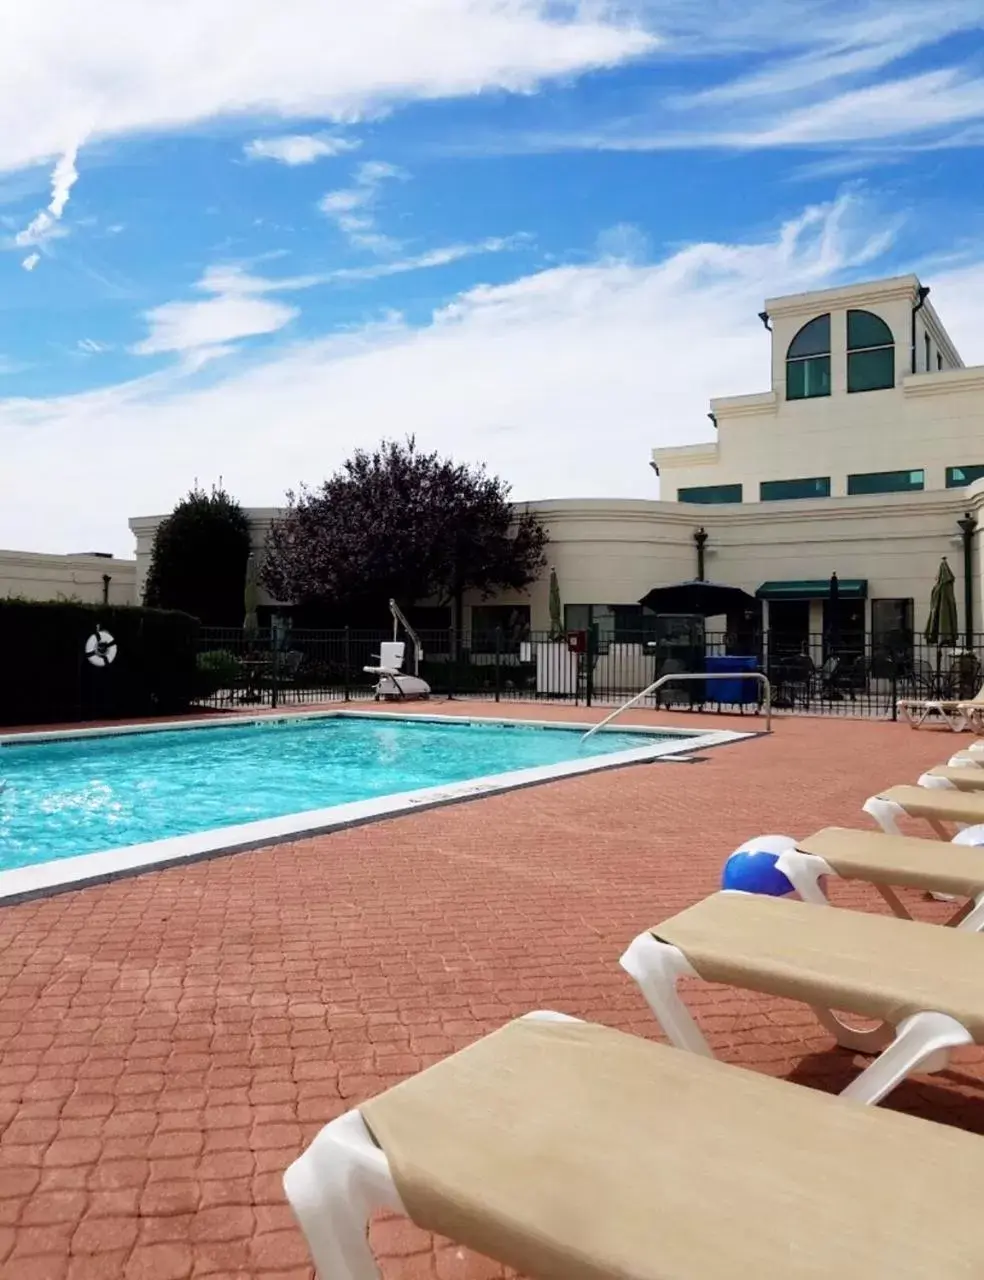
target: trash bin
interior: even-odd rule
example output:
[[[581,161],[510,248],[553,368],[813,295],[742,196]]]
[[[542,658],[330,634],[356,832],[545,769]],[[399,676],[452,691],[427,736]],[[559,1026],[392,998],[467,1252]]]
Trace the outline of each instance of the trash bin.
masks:
[[[741,706],[758,703],[760,694],[760,682],[742,678],[736,676],[735,680],[723,679],[707,680],[705,686],[705,701]],[[705,660],[705,670],[709,673],[737,673],[757,670],[759,665],[755,656],[727,655],[709,656]]]

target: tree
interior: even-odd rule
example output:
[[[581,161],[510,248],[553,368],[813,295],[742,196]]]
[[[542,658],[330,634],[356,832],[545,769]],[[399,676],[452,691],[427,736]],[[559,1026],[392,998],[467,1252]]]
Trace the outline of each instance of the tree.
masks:
[[[244,618],[244,583],[251,541],[249,520],[242,508],[221,486],[214,486],[208,494],[196,485],[157,528],[144,597],[146,604],[153,607],[182,610],[198,617],[205,626],[241,626]]]
[[[465,590],[479,590],[484,598],[502,589],[520,590],[533,582],[545,564],[546,531],[530,511],[517,512],[509,501],[509,486],[480,467],[469,466],[419,451],[412,436],[403,442],[385,441],[373,452],[357,450],[341,469],[316,490],[288,494],[288,509],[270,528],[264,565],[264,585],[280,600],[316,606],[357,625],[383,618],[389,597],[406,606],[434,597],[458,605]]]

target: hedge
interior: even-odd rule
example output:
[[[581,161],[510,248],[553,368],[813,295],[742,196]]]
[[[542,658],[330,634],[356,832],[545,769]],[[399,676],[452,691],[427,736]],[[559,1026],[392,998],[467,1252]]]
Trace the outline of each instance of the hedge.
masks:
[[[0,725],[33,724],[173,714],[185,711],[196,692],[199,621],[181,612],[134,607],[104,607],[71,602],[38,602],[9,599],[0,601]],[[109,632],[117,644],[113,662],[100,667],[88,662],[84,646],[97,627]]]

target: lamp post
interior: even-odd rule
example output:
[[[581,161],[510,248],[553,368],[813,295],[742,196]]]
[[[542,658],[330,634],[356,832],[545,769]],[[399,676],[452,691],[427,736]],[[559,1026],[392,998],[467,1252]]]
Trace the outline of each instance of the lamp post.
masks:
[[[962,537],[963,553],[964,586],[965,642],[965,649],[972,650],[974,646],[974,630],[973,607],[972,540],[977,527],[977,518],[968,511],[957,523]]]
[[[709,536],[703,526],[693,533],[693,538],[697,551],[697,580],[701,581],[705,580],[705,548]]]

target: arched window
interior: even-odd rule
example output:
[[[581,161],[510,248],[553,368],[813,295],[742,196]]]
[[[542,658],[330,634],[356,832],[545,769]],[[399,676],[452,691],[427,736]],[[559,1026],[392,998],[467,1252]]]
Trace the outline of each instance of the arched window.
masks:
[[[790,400],[830,395],[830,314],[825,314],[810,321],[795,335],[787,351],[786,362],[786,397]]]
[[[870,312],[859,310],[849,310],[847,314],[847,392],[858,392],[892,388],[895,384],[895,355],[892,331],[884,320]]]

